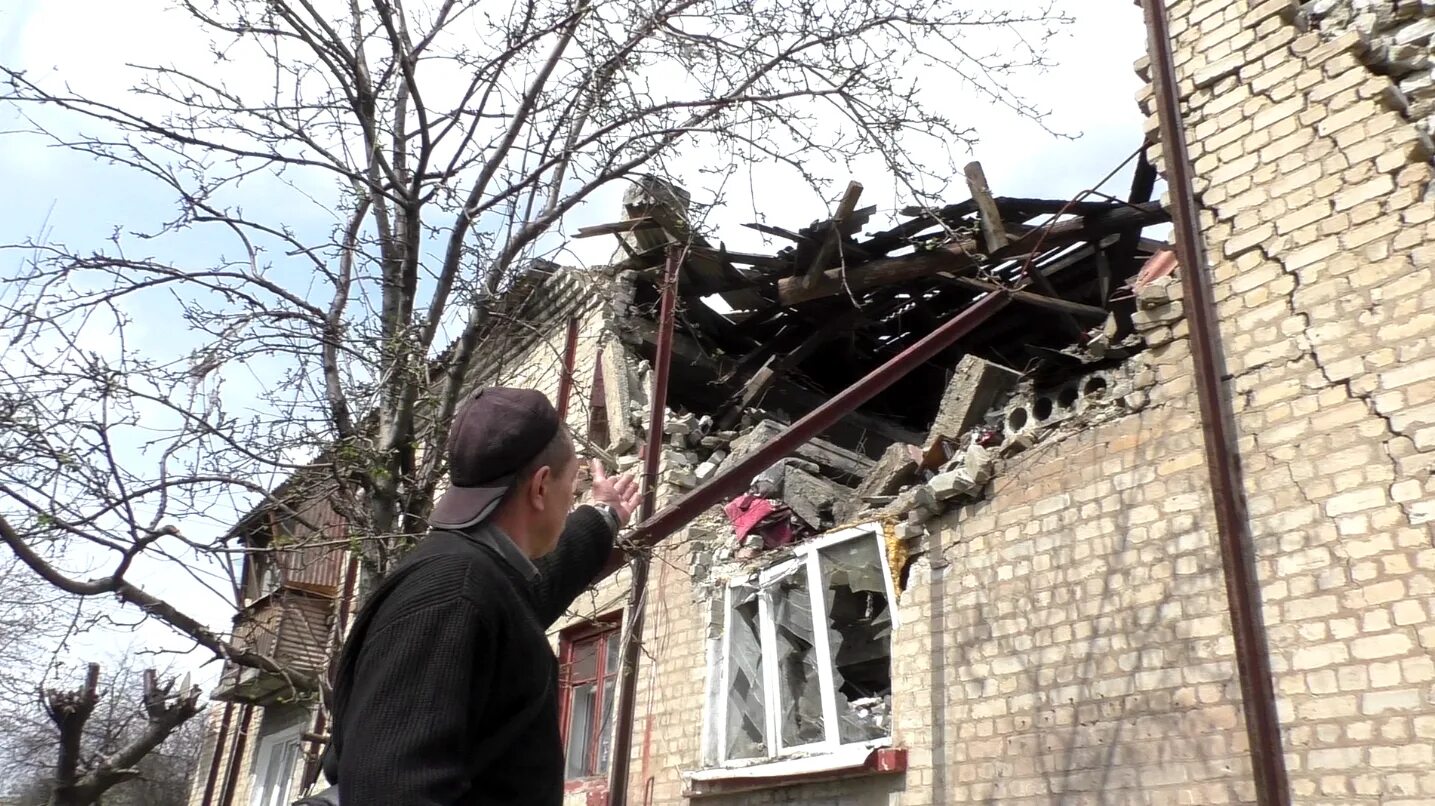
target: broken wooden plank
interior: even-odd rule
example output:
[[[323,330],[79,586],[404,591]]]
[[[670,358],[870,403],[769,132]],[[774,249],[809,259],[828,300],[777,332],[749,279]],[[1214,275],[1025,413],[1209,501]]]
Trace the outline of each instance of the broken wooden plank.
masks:
[[[1153,255],[1157,253],[1171,248],[1171,242],[1145,237],[1141,237],[1137,239],[1138,250]]]
[[[817,253],[803,275],[805,285],[817,285],[821,280],[823,271],[836,252],[843,236],[843,224],[854,212],[863,190],[863,186],[859,182],[851,181],[847,188],[830,223],[830,228],[826,236],[822,241]]]
[[[728,410],[719,421],[719,428],[728,429],[740,416],[742,411],[760,399],[777,379],[799,365],[815,352],[818,348],[849,329],[864,314],[860,308],[850,307],[841,313],[827,319],[824,324],[812,331],[795,347],[782,354],[770,356],[758,370],[753,373],[742,389],[726,406]]]
[[[1065,302],[1057,292],[1052,282],[1046,274],[1039,270],[1033,271],[1029,270],[1027,274],[1030,284],[1035,287],[1046,300],[1061,302]],[[1069,334],[1078,341],[1084,336],[1085,330],[1076,320],[1070,311],[1059,306],[1054,306],[1050,308],[1058,313],[1058,317]],[[1103,318],[1106,312],[1100,308]]]
[[[994,252],[1006,246],[1008,241],[1001,214],[992,195],[981,164],[977,160],[967,164],[964,171],[968,187],[979,213],[979,220],[988,252]]]
[[[974,267],[981,256],[976,254],[977,244],[972,241],[961,241],[941,248],[895,257],[877,259],[846,269],[839,267],[823,272],[815,284],[808,285],[802,277],[781,278],[778,282],[779,299],[785,305],[792,305],[849,291],[856,293],[877,286],[926,278],[944,272],[956,272]]]
[[[1124,205],[1111,208],[1099,214],[1060,221],[1028,231],[992,258],[1005,258],[1007,253],[1027,252],[1036,249],[1044,251],[1082,240],[1097,240],[1110,234],[1170,221],[1170,215],[1158,201],[1134,205]]]
[[[1091,215],[1111,210],[1119,206],[1120,202],[1098,201],[1080,201],[1073,203],[1069,201],[1029,198],[997,196],[993,199],[1008,221],[1011,216],[1020,214],[1028,217],[1041,214],[1054,214],[1064,211],[1068,214],[1077,215]],[[975,200],[952,205],[941,208],[941,213],[951,210],[959,211],[958,214],[969,214],[976,209]],[[933,208],[926,208],[919,206],[907,206],[899,212],[905,216],[930,216],[934,214]]]
[[[778,297],[786,306],[850,291],[854,294],[881,285],[911,281],[937,274],[967,270],[980,262],[991,264],[1036,250],[1049,251],[1078,241],[1097,240],[1115,232],[1170,221],[1171,216],[1157,201],[1140,205],[1124,205],[1107,209],[1096,217],[1070,219],[1031,229],[993,255],[982,255],[976,241],[958,241],[939,249],[866,262],[845,269],[840,267],[825,271],[814,286],[803,285],[801,278],[785,277],[778,281]]]
[[[645,216],[637,218],[580,228],[574,236],[574,239],[616,234],[625,234],[640,230],[656,229],[660,226],[656,220],[650,217]]]
[[[790,240],[799,243],[809,242],[811,240],[807,236],[779,227],[755,222],[741,225],[746,228],[752,229],[761,233]]]
[[[1069,316],[1079,316],[1096,320],[1104,320],[1108,312],[1103,308],[1070,301],[1062,298],[1022,289],[1007,289],[1014,300],[1050,310]],[[998,284],[969,277],[946,278],[953,284],[976,291],[989,292],[1003,290],[1004,286]],[[1078,334],[1085,332],[1078,324],[1076,328]]]
[[[689,250],[690,254],[717,258],[720,254],[730,263],[774,269],[785,269],[790,267],[790,262],[775,256],[741,252],[733,252],[725,249],[715,250],[708,247],[691,247]],[[749,285],[755,281],[745,279],[744,285]]]

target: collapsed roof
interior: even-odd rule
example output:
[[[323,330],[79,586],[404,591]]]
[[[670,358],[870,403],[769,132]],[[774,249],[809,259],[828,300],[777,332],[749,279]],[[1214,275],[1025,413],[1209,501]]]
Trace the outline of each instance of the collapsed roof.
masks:
[[[755,409],[788,420],[816,407],[995,289],[1014,289],[1014,304],[870,401],[825,436],[875,459],[895,441],[921,445],[961,357],[977,356],[1045,384],[1122,359],[1142,345],[1130,338],[1135,301],[1129,290],[1142,266],[1167,245],[1142,237],[1143,228],[1170,220],[1160,203],[1150,201],[1155,174],[1143,160],[1128,200],[1052,200],[992,196],[976,162],[967,168],[970,199],[939,208],[903,209],[904,221],[887,229],[863,233],[876,208],[857,208],[862,186],[852,183],[833,217],[794,230],[759,223],[746,225],[790,243],[772,255],[731,252],[699,232],[687,216],[687,194],[660,180],[647,177],[626,194],[624,220],[582,229],[578,237],[618,235],[621,252],[611,271],[633,280],[635,314],[622,324],[640,352],[652,360],[657,337],[656,312],[662,266],[670,244],[685,247],[679,278],[680,309],[674,341],[669,398],[672,407],[711,416],[719,429],[732,427]]]

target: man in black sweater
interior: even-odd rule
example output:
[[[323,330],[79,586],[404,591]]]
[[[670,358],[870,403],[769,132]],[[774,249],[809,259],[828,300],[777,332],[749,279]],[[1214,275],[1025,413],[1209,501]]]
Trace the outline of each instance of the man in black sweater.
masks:
[[[430,520],[434,529],[376,589],[356,620],[341,657],[334,689],[332,745],[324,766],[327,778],[338,785],[342,806],[430,806],[487,805],[558,806],[562,800],[564,759],[559,731],[557,663],[544,632],[601,573],[609,559],[615,535],[627,521],[638,500],[637,483],[628,475],[610,480],[595,461],[590,503],[570,512],[579,464],[571,440],[547,398],[530,390],[488,388],[476,393],[456,416],[447,448],[452,486],[435,507]]]

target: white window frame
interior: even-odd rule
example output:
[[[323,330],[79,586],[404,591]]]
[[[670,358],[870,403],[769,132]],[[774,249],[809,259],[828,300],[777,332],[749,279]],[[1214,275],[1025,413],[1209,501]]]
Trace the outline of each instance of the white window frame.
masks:
[[[303,723],[261,738],[256,748],[251,783],[250,806],[288,806],[298,795],[294,790],[296,775],[301,768],[300,763],[303,757]],[[276,781],[280,788],[266,791],[266,783],[276,749],[289,748],[287,753],[289,774],[287,778]]]
[[[836,753],[849,748],[890,746],[891,736],[857,742],[842,743],[829,643],[826,597],[814,594],[822,590],[819,552],[827,547],[863,538],[876,541],[886,590],[888,610],[894,636],[899,624],[897,601],[885,539],[885,531],[880,523],[868,523],[837,531],[796,547],[792,558],[761,570],[756,576],[729,580],[723,591],[722,628],[714,655],[718,669],[710,667],[709,682],[717,685],[710,690],[706,711],[712,727],[703,733],[711,739],[709,759],[722,767],[739,767],[773,763],[785,758]],[[817,664],[822,695],[825,737],[822,741],[789,747],[782,746],[781,707],[772,707],[780,695],[777,663],[773,662],[776,652],[776,626],[771,613],[771,595],[766,591],[769,584],[800,570],[807,575],[807,592],[811,607],[815,654],[824,661]],[[729,759],[727,735],[729,720],[727,693],[731,686],[730,631],[734,587],[754,585],[759,588],[759,628],[763,660],[762,671],[767,755],[754,758]]]

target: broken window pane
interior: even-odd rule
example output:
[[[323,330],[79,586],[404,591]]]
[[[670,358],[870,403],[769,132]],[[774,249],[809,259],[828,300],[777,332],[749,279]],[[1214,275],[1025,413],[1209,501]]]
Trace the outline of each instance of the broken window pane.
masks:
[[[613,729],[613,711],[615,692],[614,692],[616,677],[609,677],[604,685],[602,703],[602,716],[600,724],[600,729],[597,764],[594,773],[599,775],[607,773],[610,761]],[[617,640],[611,640],[610,644],[617,644]]]
[[[819,565],[829,621],[829,642],[841,743],[858,742],[888,736],[890,732],[891,672],[891,616],[887,595],[888,583],[880,552],[883,546],[878,539],[856,539],[819,550]]]
[[[726,759],[747,759],[766,756],[765,714],[761,646],[759,627],[759,602],[756,587],[735,585],[731,591],[732,608],[728,616],[728,676],[726,740],[725,755]]]
[[[569,715],[566,778],[571,780],[591,774],[589,751],[596,692],[594,684],[590,682],[573,687]]]
[[[826,737],[823,716],[823,702],[806,569],[803,565],[772,583],[765,589],[771,603],[776,638],[775,659],[778,671],[778,688],[782,747],[791,747],[825,741]]]

